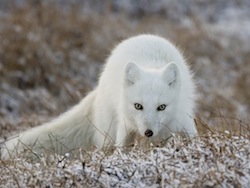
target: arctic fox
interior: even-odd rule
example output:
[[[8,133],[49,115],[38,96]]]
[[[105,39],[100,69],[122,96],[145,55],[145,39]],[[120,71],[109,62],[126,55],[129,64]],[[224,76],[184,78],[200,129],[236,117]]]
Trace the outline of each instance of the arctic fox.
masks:
[[[6,159],[31,148],[36,153],[41,154],[46,149],[62,154],[72,151],[78,148],[88,149],[94,145],[100,148],[112,145],[117,146],[125,146],[133,142],[135,132],[153,142],[165,140],[170,137],[172,133],[183,132],[192,137],[197,133],[193,119],[195,103],[195,86],[190,69],[179,50],[167,40],[158,36],[145,34],[129,38],[120,43],[112,52],[105,65],[96,88],[90,93],[78,104],[67,112],[50,122],[26,131],[8,140],[2,144],[1,157]]]

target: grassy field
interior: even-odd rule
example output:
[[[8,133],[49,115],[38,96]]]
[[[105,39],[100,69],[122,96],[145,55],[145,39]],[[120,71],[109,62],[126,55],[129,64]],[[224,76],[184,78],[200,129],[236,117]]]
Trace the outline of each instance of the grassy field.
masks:
[[[142,33],[149,33],[158,34],[167,38],[180,47],[195,73],[198,89],[196,121],[200,135],[191,140],[182,140],[177,137],[164,147],[151,147],[146,151],[137,145],[128,152],[124,152],[122,148],[117,148],[111,156],[108,151],[79,151],[80,155],[76,157],[62,156],[44,156],[38,161],[30,161],[21,157],[7,161],[0,161],[0,187],[80,187],[84,185],[88,187],[225,187],[247,187],[250,183],[250,127],[249,123],[250,103],[250,93],[248,87],[250,83],[250,42],[250,21],[240,14],[226,17],[222,19],[214,13],[212,21],[204,16],[201,10],[190,14],[177,14],[180,9],[170,6],[172,13],[176,11],[176,15],[168,15],[163,12],[151,13],[146,11],[130,12],[125,9],[116,9],[109,3],[103,3],[101,7],[94,7],[89,11],[80,3],[61,5],[53,1],[26,1],[21,5],[16,5],[13,0],[1,7],[0,18],[0,136],[3,140],[9,136],[48,121],[68,109],[82,98],[96,85],[100,69],[108,56],[111,49],[124,38]],[[245,8],[250,8],[246,3]],[[211,7],[216,6],[211,3]]]

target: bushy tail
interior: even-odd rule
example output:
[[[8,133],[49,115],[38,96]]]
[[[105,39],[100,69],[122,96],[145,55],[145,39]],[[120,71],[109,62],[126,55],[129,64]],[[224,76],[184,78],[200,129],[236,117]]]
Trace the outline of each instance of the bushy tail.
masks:
[[[78,104],[65,113],[61,115],[57,118],[48,123],[39,126],[26,131],[9,139],[1,144],[1,154],[0,152],[1,159],[5,160],[25,151],[38,155],[44,152],[49,151],[55,153],[63,154],[67,152],[71,152],[74,150],[79,148],[88,149],[92,144],[93,131],[94,131],[92,124],[92,111],[93,101],[95,100],[96,92],[95,90],[90,93]]]

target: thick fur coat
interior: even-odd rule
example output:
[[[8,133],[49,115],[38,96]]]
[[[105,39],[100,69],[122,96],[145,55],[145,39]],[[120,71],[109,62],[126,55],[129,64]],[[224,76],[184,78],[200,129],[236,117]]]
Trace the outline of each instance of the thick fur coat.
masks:
[[[100,148],[111,145],[120,146],[124,146],[133,142],[135,133],[147,138],[154,143],[169,138],[172,133],[183,132],[190,136],[194,136],[197,132],[194,124],[195,90],[195,85],[188,65],[179,50],[171,43],[167,40],[161,37],[152,35],[139,35],[123,41],[113,50],[105,65],[96,88],[91,92],[79,103],[67,112],[50,122],[26,131],[10,139],[2,144],[1,157],[4,159],[11,157],[27,149],[31,149],[38,154],[45,150],[52,150],[61,154],[72,151],[79,148],[88,149],[94,145]]]

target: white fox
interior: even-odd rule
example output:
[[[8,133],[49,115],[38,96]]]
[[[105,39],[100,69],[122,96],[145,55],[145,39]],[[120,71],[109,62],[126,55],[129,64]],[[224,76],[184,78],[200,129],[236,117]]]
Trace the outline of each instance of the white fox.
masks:
[[[180,132],[184,132],[193,137],[197,132],[195,126],[193,116],[193,112],[195,105],[195,86],[191,72],[183,57],[177,48],[167,40],[158,36],[152,35],[139,35],[123,41],[115,48],[107,61],[99,80],[98,86],[90,93],[78,104],[67,112],[50,122],[26,131],[13,138],[11,138],[2,144],[1,155],[2,159],[6,159],[31,148],[35,152],[40,154],[46,149],[62,154],[66,153],[78,148],[88,149],[94,145],[100,148],[111,145],[122,146],[133,142],[134,137],[134,133],[139,133],[139,135],[147,138],[153,142],[161,141],[170,137],[172,133]]]

